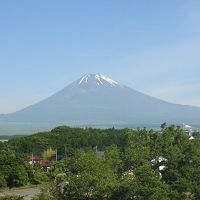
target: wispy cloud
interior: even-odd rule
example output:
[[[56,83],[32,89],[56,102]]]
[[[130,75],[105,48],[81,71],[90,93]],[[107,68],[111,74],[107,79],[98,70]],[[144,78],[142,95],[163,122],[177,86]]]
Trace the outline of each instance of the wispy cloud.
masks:
[[[190,105],[200,106],[200,98],[198,90],[199,92],[200,90],[200,83],[198,82],[172,82],[174,83],[163,84],[165,85],[160,85],[156,88],[152,88],[148,90],[145,91],[146,93],[151,95],[165,100],[170,102],[175,103]]]
[[[200,58],[199,54],[200,50],[200,37],[185,41],[181,43],[170,44],[161,46],[156,48],[148,49],[147,51],[135,53],[112,64],[117,67],[123,66],[123,72],[118,75],[119,77],[123,75],[127,80],[126,84],[130,85],[130,86],[147,93],[151,95],[172,102],[200,106],[200,78],[199,80],[200,72]]]

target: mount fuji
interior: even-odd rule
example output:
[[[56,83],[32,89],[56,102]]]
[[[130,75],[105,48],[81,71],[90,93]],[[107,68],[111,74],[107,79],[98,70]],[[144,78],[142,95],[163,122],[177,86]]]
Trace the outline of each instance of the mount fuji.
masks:
[[[180,124],[185,123],[199,124],[200,120],[200,108],[192,106],[180,105],[166,102],[162,100],[144,94],[128,87],[106,76],[99,74],[90,74],[82,77],[55,94],[40,102],[18,111],[17,112],[4,115],[0,115],[0,122],[13,122],[17,123],[28,122],[32,123],[39,122],[66,123],[79,125],[80,124],[111,124],[109,125],[118,124],[160,124],[164,122]]]

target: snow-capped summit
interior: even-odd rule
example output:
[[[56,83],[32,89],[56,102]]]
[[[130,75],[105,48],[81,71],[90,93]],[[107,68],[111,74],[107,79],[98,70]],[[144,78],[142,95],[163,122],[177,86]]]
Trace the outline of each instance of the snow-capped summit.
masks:
[[[118,82],[104,75],[100,74],[88,74],[90,75],[85,75],[78,80],[78,83],[79,85],[84,84],[90,84],[92,83],[100,86],[105,84],[110,86],[113,87],[117,86],[121,86]]]

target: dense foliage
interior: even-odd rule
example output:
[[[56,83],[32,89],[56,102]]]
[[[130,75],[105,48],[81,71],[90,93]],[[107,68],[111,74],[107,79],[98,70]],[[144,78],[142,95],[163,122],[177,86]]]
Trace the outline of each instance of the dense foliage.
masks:
[[[21,186],[26,184],[31,178],[32,174],[30,168],[30,166],[25,162],[23,157],[15,154],[14,152],[4,151],[3,150],[0,154],[0,187],[4,187],[9,186],[7,187]]]
[[[5,146],[1,146],[1,157],[3,161],[6,155],[17,165],[15,175],[18,179],[13,183],[24,184],[29,178],[28,171],[25,164],[19,166],[19,163],[25,163],[15,159],[20,154],[33,154],[41,155],[49,149],[53,150],[57,149],[58,155],[58,161],[52,158],[48,173],[40,172],[34,175],[36,181],[41,182],[49,177],[52,183],[49,191],[37,196],[36,199],[75,200],[97,200],[101,199],[110,200],[129,200],[133,199],[142,200],[174,200],[200,199],[200,139],[196,136],[192,141],[179,127],[163,125],[161,131],[157,131],[142,129],[135,130],[127,129],[90,129],[72,128],[64,126],[55,128],[50,132],[40,133],[25,137],[10,140]],[[0,187],[6,183],[8,185],[8,172],[4,170],[0,172],[5,179],[0,178]],[[22,172],[22,177],[19,178],[17,171]],[[14,156],[11,152],[15,152]]]
[[[25,137],[13,139],[9,140],[9,143],[12,149],[20,153],[26,153],[30,154],[32,152],[36,154],[40,155],[49,148],[58,149],[58,154],[60,157],[64,157],[66,153],[68,156],[74,149],[79,148],[93,147],[98,146],[99,149],[103,149],[108,146],[115,144],[122,148],[126,146],[128,137],[127,135],[130,130],[126,129],[119,130],[117,129],[105,129],[107,130],[100,129],[96,129],[88,128],[84,129],[80,128],[71,128],[66,126],[62,126],[54,129],[50,132],[46,132],[40,133]]]

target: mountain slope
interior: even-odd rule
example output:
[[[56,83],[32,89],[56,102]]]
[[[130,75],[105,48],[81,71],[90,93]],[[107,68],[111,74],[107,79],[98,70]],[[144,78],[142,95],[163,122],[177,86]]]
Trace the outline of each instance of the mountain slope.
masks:
[[[72,122],[77,124],[108,123],[134,124],[161,123],[165,121],[171,123],[181,123],[185,122],[190,123],[200,123],[200,108],[197,107],[180,105],[169,103],[144,94],[125,86],[101,74],[92,74],[90,75],[85,75],[62,90],[48,98],[36,104],[14,113],[2,116],[0,117],[1,121],[30,122]]]

